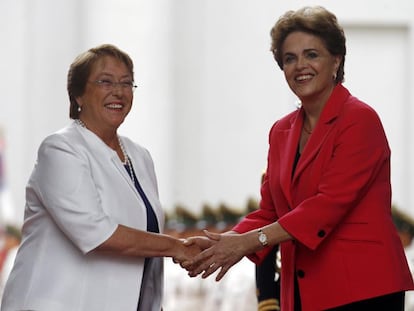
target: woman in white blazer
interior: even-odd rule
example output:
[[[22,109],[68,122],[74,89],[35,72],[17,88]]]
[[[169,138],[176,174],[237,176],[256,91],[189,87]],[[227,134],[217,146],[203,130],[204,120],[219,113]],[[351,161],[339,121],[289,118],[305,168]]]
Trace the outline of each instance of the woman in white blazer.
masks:
[[[162,234],[164,217],[158,195],[156,178],[151,157],[147,150],[125,137],[118,136],[117,130],[131,109],[134,85],[132,59],[113,45],[101,45],[78,56],[72,64],[68,74],[68,91],[70,99],[70,117],[75,121],[65,128],[47,137],[40,146],[37,160],[26,189],[26,201],[22,242],[4,292],[1,311],[31,310],[42,311],[148,311],[161,311],[163,284],[163,257],[168,256],[180,260],[193,256],[199,249],[187,249],[180,240]]]

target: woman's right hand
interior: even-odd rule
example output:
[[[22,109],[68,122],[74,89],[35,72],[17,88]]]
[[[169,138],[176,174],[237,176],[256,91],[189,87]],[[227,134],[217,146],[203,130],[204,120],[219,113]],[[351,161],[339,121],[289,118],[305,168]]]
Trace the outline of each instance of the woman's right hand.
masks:
[[[182,244],[177,255],[173,257],[174,263],[178,263],[182,268],[187,263],[191,261],[195,257],[204,250],[212,246],[215,242],[203,236],[194,236],[185,239],[181,239]]]

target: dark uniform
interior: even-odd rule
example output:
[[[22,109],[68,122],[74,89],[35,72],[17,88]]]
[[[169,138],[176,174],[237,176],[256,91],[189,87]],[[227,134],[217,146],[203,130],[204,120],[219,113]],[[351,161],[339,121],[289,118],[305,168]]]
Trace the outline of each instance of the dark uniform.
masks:
[[[256,265],[256,287],[258,303],[258,311],[267,311],[280,310],[280,267],[278,263],[280,261],[278,258],[278,253],[279,247],[276,245],[262,263],[261,265]]]

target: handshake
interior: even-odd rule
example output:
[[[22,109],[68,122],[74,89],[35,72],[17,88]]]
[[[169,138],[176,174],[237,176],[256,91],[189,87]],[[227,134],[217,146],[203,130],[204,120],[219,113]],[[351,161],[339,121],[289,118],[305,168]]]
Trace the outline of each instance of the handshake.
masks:
[[[220,234],[211,232],[204,230],[205,236],[195,236],[179,240],[181,244],[175,251],[173,258],[174,263],[180,264],[181,267],[187,270],[190,277],[194,277],[201,274],[202,278],[206,278],[215,272],[220,269],[215,281],[220,281],[223,277],[232,266],[241,260],[248,251],[243,242],[244,235],[232,231]]]

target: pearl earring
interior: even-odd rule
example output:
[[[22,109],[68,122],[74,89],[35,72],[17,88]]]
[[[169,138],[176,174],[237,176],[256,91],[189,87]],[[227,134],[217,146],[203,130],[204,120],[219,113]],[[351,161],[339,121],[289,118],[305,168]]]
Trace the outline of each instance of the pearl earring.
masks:
[[[81,112],[82,109],[81,106],[78,105],[78,107],[77,111],[80,112]]]

